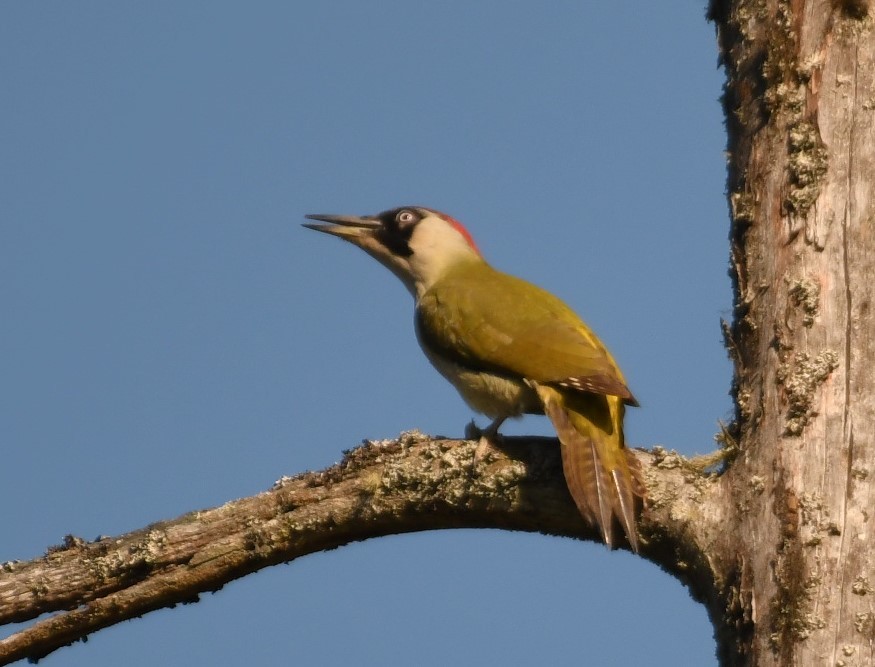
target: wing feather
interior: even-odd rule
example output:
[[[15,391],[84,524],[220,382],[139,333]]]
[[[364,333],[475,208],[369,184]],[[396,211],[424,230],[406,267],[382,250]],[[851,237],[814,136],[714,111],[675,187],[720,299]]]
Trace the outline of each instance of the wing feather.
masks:
[[[437,283],[420,298],[416,312],[417,333],[422,344],[444,357],[469,368],[520,377],[577,391],[618,396],[628,404],[638,405],[611,355],[595,335],[564,302],[551,294],[525,281],[489,268],[475,265],[457,269]]]

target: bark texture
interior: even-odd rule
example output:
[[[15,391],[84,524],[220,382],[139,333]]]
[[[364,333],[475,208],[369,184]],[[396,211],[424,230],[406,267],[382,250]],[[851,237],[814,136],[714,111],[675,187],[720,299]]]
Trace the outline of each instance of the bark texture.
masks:
[[[558,441],[545,438],[509,438],[499,447],[464,441],[435,440],[414,432],[395,440],[369,443],[348,453],[343,462],[327,470],[279,480],[272,490],[211,509],[195,512],[121,536],[89,542],[69,535],[63,545],[50,548],[44,557],[32,561],[0,563],[0,625],[33,620],[43,613],[55,613],[0,641],[0,665],[26,658],[35,660],[104,627],[165,607],[197,601],[200,593],[219,590],[224,584],[263,568],[367,538],[414,531],[463,527],[490,527],[561,535],[602,542],[600,533],[583,522],[567,490],[561,470]],[[702,499],[715,484],[715,478],[701,475],[676,456],[660,450],[650,454],[637,452],[657,501],[642,524],[642,536],[651,535],[653,558],[664,559],[665,568],[687,578],[692,570],[681,550],[667,548],[661,536],[688,533],[695,525]],[[696,572],[696,581],[711,582],[710,573]]]
[[[875,178],[875,35],[869,2],[817,0],[742,0],[711,3],[728,80],[724,100],[729,141],[728,189],[733,221],[730,237],[735,291],[735,318],[727,337],[736,365],[737,433],[741,454],[721,483],[728,487],[730,521],[718,569],[725,573],[723,596],[728,606],[722,622],[713,609],[722,660],[726,665],[875,665],[875,626],[872,513],[875,466],[875,328],[872,304],[875,270],[873,187]]]

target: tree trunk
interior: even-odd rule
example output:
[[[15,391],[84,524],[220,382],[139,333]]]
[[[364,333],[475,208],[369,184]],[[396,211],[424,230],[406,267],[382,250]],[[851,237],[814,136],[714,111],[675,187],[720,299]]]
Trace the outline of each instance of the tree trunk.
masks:
[[[873,191],[875,184],[875,34],[868,1],[785,0],[714,1],[711,8],[727,73],[724,101],[729,147],[728,191],[732,214],[731,246],[735,301],[734,321],[726,336],[735,364],[736,432],[741,454],[721,481],[725,488],[726,529],[709,553],[722,561],[714,568],[724,580],[718,583],[725,609],[712,608],[721,658],[725,665],[874,665],[873,552],[875,533],[868,532],[875,471],[875,317],[872,307],[875,266]]]
[[[873,190],[875,179],[875,18],[867,0],[713,0],[711,8],[728,77],[724,99],[729,149],[728,189],[732,218],[730,238],[735,299],[734,321],[724,329],[735,367],[736,418],[726,435],[739,452],[721,477],[705,475],[663,449],[640,454],[649,500],[640,522],[643,555],[677,576],[708,609],[715,626],[719,655],[723,665],[875,665],[875,575],[869,554],[875,550],[875,534],[868,531],[875,476],[875,266]],[[35,561],[0,563],[0,624],[32,620],[48,612],[57,612],[0,641],[0,663],[42,656],[105,626],[192,599],[239,577],[298,556],[379,535],[451,527],[494,527],[547,532],[597,540],[599,534],[583,525],[563,483],[555,446],[545,448],[543,440],[509,439],[498,448],[410,435],[393,442],[371,443],[350,453],[338,467],[282,481],[271,491],[117,537],[88,542],[73,537]]]

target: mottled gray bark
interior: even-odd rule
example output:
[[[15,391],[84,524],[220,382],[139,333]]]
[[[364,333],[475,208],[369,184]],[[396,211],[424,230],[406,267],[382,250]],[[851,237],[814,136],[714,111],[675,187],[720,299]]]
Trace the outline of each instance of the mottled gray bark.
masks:
[[[44,557],[31,561],[0,564],[0,624],[29,621],[46,612],[58,612],[0,641],[0,665],[24,658],[39,658],[94,631],[156,609],[196,601],[200,593],[218,590],[226,583],[263,568],[354,541],[403,532],[462,527],[484,527],[531,531],[602,541],[599,533],[584,524],[568,493],[561,471],[558,443],[553,439],[509,438],[499,447],[463,441],[435,440],[419,434],[407,434],[396,440],[371,443],[350,452],[343,462],[327,470],[283,479],[267,492],[149,526],[133,533],[89,542],[70,536],[64,545],[51,548]],[[640,453],[655,500],[642,534],[651,538],[650,552],[665,556],[668,569],[688,573],[689,567],[678,568],[679,551],[665,548],[665,534],[682,534],[696,524],[697,507],[715,481],[690,470],[678,457],[659,451],[654,454]]]
[[[725,107],[729,140],[729,196],[732,212],[731,246],[735,284],[735,317],[728,336],[736,367],[737,433],[741,454],[721,481],[731,499],[726,535],[715,552],[726,581],[721,596],[730,605],[722,619],[712,610],[724,665],[872,665],[875,622],[872,593],[874,535],[868,522],[873,511],[875,462],[875,327],[872,298],[875,287],[875,123],[875,35],[869,3],[822,0],[716,0],[711,4],[727,75]]]

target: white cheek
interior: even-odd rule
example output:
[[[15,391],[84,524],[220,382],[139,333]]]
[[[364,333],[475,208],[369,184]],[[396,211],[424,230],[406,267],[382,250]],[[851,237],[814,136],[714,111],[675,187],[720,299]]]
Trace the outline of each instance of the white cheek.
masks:
[[[418,224],[409,242],[413,254],[409,259],[411,268],[415,278],[416,290],[420,294],[437,281],[450,266],[463,259],[470,259],[479,257],[465,238],[455,229],[437,218],[426,218]]]

